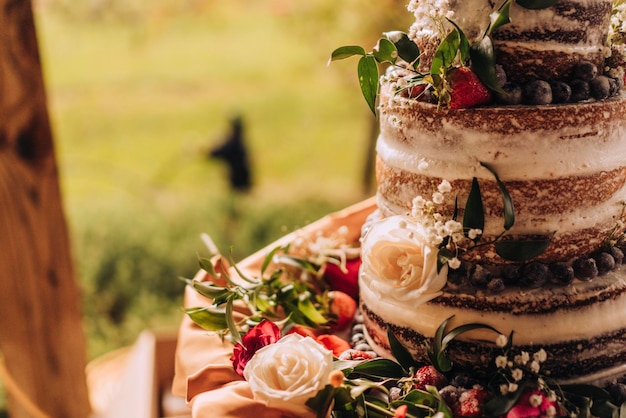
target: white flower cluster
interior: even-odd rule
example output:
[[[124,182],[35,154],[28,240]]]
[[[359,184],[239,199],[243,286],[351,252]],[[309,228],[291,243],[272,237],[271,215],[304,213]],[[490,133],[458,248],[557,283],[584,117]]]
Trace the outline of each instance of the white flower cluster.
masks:
[[[525,369],[536,375],[540,372],[541,364],[547,360],[547,352],[542,348],[531,356],[528,352],[524,351],[510,359],[507,355],[501,355],[496,357],[495,361],[496,367],[502,371],[502,375],[506,377],[507,383],[500,384],[500,390],[503,395],[517,391],[520,382],[525,376]],[[506,344],[506,340],[503,345],[501,341],[497,341],[497,345],[502,347]]]
[[[437,206],[442,205],[445,201],[445,194],[450,193],[452,189],[450,182],[444,179],[438,186],[436,191],[432,195],[431,200],[427,200],[421,196],[413,198],[411,216],[416,222],[424,227],[425,235],[428,245],[435,247],[440,247],[448,237],[452,245],[456,248],[467,248],[469,241],[464,234],[463,225],[459,222],[455,220],[447,218],[437,211]],[[448,262],[449,267],[453,269],[459,268],[461,263],[458,257],[453,257]],[[478,229],[471,229],[468,233],[468,238],[473,239],[481,235],[482,231]]]
[[[337,264],[343,269],[347,259],[355,258],[359,256],[360,252],[359,248],[353,246],[349,237],[349,228],[343,225],[333,231],[317,231],[313,234],[307,234],[301,233],[296,236],[291,243],[289,255],[298,256],[305,258],[311,262],[320,265],[326,262]],[[280,254],[274,257],[274,261],[278,264],[292,264],[298,268],[299,264],[294,264],[290,261],[290,257],[285,257]]]
[[[454,20],[454,12],[450,9],[449,0],[411,0],[407,7],[408,11],[413,13],[415,17],[415,22],[414,26],[421,31],[433,34],[441,34],[445,33],[444,28],[444,23],[446,19]]]
[[[626,33],[626,2],[620,1],[616,1],[614,5],[613,10],[611,17],[610,33],[610,37],[613,38],[617,35]]]

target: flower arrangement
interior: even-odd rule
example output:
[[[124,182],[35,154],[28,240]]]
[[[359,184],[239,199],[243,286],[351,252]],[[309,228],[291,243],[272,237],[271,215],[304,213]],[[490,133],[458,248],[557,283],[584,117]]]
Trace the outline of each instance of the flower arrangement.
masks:
[[[626,417],[626,385],[616,385],[608,391],[594,386],[584,385],[560,386],[548,376],[541,375],[541,365],[547,358],[542,349],[532,353],[514,351],[513,334],[506,336],[486,324],[468,323],[449,330],[448,321],[442,323],[430,343],[428,354],[431,364],[418,364],[390,330],[388,335],[394,360],[382,358],[369,351],[358,350],[337,334],[347,334],[342,318],[357,316],[355,328],[360,326],[355,301],[344,292],[334,289],[330,282],[356,283],[357,270],[347,268],[348,262],[355,262],[358,247],[343,241],[339,230],[335,236],[299,237],[286,246],[279,246],[267,256],[259,278],[242,277],[240,282],[232,274],[238,267],[227,268],[225,259],[218,254],[211,259],[200,259],[200,265],[209,273],[207,282],[188,280],[190,286],[213,300],[210,307],[188,309],[187,313],[198,324],[209,331],[216,332],[233,343],[232,361],[234,370],[247,381],[254,398],[268,406],[284,411],[286,416],[300,416],[344,418],[360,417],[445,418],[476,417]],[[494,334],[494,343],[502,349],[486,370],[459,370],[447,355],[453,340],[463,333],[481,328]],[[247,308],[247,313],[237,319],[233,312],[235,302]],[[331,291],[341,297],[330,298]]]

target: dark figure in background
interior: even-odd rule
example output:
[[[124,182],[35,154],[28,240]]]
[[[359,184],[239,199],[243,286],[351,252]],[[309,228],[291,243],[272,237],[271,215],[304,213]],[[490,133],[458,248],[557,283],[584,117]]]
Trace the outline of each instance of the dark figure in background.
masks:
[[[240,191],[248,191],[251,187],[251,169],[244,140],[244,132],[242,118],[236,115],[231,121],[231,130],[223,143],[210,150],[209,157],[220,159],[226,162],[228,166],[230,184],[233,190]]]

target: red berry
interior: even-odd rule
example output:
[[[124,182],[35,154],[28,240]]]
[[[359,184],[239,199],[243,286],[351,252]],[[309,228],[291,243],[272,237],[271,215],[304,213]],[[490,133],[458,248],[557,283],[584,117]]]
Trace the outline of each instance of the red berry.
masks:
[[[337,330],[342,330],[348,327],[352,322],[357,309],[357,305],[355,300],[352,297],[345,293],[337,290],[333,290],[328,293],[330,301],[330,311],[335,318],[331,326],[332,329]]]
[[[338,265],[331,263],[327,263],[325,267],[324,276],[331,289],[343,291],[349,295],[354,299],[358,299],[358,273],[361,262],[360,258],[346,260],[346,271],[343,271]]]
[[[476,417],[481,417],[485,403],[488,399],[488,393],[484,388],[476,387],[463,392],[460,396],[455,409],[455,416],[467,418]]]
[[[340,361],[341,360],[368,360],[376,358],[371,354],[363,351],[352,349],[350,349],[345,351],[339,356]]]
[[[476,74],[467,67],[460,67],[451,70],[448,74],[448,80],[451,87],[449,105],[450,109],[460,109],[489,104],[492,100],[492,96],[489,90],[480,80]]]
[[[414,376],[414,388],[422,390],[426,390],[426,386],[435,386],[438,390],[442,388],[447,385],[447,378],[442,374],[436,370],[434,366],[428,365],[422,367],[417,370]]]
[[[412,86],[411,86],[406,89],[407,95],[410,98],[415,98],[420,97],[423,93],[427,86],[427,84],[420,84]]]

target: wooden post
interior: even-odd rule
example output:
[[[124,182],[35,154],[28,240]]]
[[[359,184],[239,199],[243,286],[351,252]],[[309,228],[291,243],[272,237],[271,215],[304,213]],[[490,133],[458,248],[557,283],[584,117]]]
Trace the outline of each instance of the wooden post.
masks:
[[[82,325],[79,292],[74,276],[67,227],[63,212],[52,138],[31,3],[27,0],[0,0],[0,326],[0,346],[8,371],[25,394],[49,417],[86,418],[90,412],[85,375],[86,353]],[[21,403],[9,398],[10,417],[17,418],[30,416]]]

